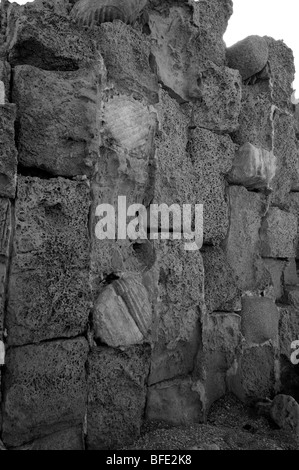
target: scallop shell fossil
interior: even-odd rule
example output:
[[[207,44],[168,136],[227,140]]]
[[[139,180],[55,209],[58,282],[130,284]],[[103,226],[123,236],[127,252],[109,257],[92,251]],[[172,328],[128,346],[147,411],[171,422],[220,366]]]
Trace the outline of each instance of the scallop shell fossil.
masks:
[[[137,18],[139,14],[145,6],[148,0],[79,0],[75,5],[71,12],[71,15],[79,25],[86,26],[91,28],[96,25],[106,22],[111,22],[114,20],[118,19],[128,24],[133,23]]]

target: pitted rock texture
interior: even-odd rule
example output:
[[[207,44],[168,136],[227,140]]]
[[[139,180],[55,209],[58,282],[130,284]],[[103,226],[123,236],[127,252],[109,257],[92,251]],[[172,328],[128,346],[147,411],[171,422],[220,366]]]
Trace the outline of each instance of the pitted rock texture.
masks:
[[[7,355],[6,364],[6,378],[4,394],[3,433],[3,441],[9,447],[15,447],[64,429],[70,427],[82,424],[84,419],[87,390],[85,374],[85,363],[87,359],[88,342],[83,338],[64,341],[57,341],[36,345],[30,345],[18,348],[10,348]]]
[[[79,182],[62,179],[43,179],[20,176],[18,184],[18,197],[15,214],[15,247],[12,259],[9,286],[7,316],[8,340],[9,344],[20,345],[53,338],[76,336],[86,330],[91,303],[88,274],[89,256],[89,247],[87,222],[89,206],[89,189],[86,182]]]
[[[0,105],[0,135],[1,149],[0,172],[0,196],[2,197],[15,198],[16,184],[17,160],[17,152],[14,145],[15,131],[14,126],[16,115],[16,106],[12,104]]]

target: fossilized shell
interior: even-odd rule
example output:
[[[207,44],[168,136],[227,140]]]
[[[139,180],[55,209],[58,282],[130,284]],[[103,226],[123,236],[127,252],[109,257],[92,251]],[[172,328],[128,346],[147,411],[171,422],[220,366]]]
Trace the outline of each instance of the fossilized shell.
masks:
[[[111,22],[117,19],[129,24],[133,23],[147,3],[147,0],[79,0],[75,5],[71,12],[71,16],[82,26],[86,26],[91,28],[96,25],[106,22]]]

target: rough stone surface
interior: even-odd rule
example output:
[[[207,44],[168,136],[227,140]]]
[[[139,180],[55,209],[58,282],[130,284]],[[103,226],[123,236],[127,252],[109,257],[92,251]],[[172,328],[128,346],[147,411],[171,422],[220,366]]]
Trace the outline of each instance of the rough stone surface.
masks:
[[[234,304],[236,309],[241,309],[240,296],[240,291],[237,286],[237,282],[233,271],[229,264],[225,253],[221,247],[211,247],[205,246],[202,253],[204,264],[205,279],[204,283],[205,301],[207,313],[211,313],[214,311],[221,311],[230,310]]]
[[[298,221],[297,232],[299,232],[299,193],[295,192],[293,192],[289,195],[287,208],[296,216]],[[298,261],[299,257],[299,245],[297,242],[296,248],[296,252],[295,256]]]
[[[103,347],[93,348],[88,360],[88,377],[87,448],[91,450],[96,449],[115,449],[131,442],[139,436],[146,399],[146,388],[145,383],[149,369],[149,346],[137,346],[122,351]]]
[[[241,331],[246,340],[250,344],[260,344],[272,339],[273,343],[277,343],[278,335],[279,311],[272,299],[269,299],[265,297],[255,297],[243,296],[242,299],[241,324]]]
[[[276,172],[276,159],[274,153],[263,149],[258,148],[249,143],[246,143],[240,147],[236,153],[232,169],[228,176],[229,183],[244,185],[247,189],[254,189],[271,188],[271,184]]]
[[[93,318],[93,322],[95,330],[95,338],[100,340],[108,345],[113,347],[124,346],[128,346],[140,343],[150,338],[150,331],[152,324],[152,310],[147,291],[140,281],[139,276],[127,275],[107,286],[100,295],[96,301]]]
[[[237,278],[239,288],[244,291],[249,290],[254,290],[258,288],[262,290],[269,284],[270,276],[266,270],[259,256],[259,233],[261,225],[261,220],[265,210],[265,197],[257,193],[247,191],[245,188],[237,186],[231,186],[228,191],[230,203],[230,225],[226,245],[227,259]]]
[[[263,261],[267,270],[270,274],[274,291],[275,296],[275,300],[280,300],[283,295],[283,288],[285,280],[285,272],[287,264],[287,261],[270,258],[264,258]]]
[[[159,274],[158,297],[159,301],[156,308],[156,320],[153,327],[153,339],[155,343],[152,354],[151,367],[149,379],[149,385],[176,377],[186,375],[192,371],[194,359],[200,339],[200,318],[204,310],[203,287],[203,264],[201,255],[199,251],[187,252],[179,241],[165,241],[159,244],[158,257]]]
[[[0,198],[0,339],[1,341],[4,327],[4,312],[6,299],[6,295],[7,277],[11,246],[12,238],[12,226],[13,220],[11,204],[9,200],[10,199]]]
[[[192,382],[191,378],[186,378],[167,381],[149,387],[147,399],[146,415],[146,419],[150,421],[161,421],[177,425],[186,425],[192,423],[203,422],[202,404],[200,394],[196,389],[196,385]]]
[[[71,176],[91,173],[93,164],[97,155],[98,149],[95,142],[98,134],[97,127],[97,82],[99,73],[97,67],[77,72],[59,72],[45,71],[26,65],[15,67],[13,93],[13,101],[17,104],[18,110],[17,119],[18,133],[17,142],[19,153],[19,163],[25,167],[46,171],[54,175]]]
[[[6,45],[7,44],[9,63],[13,66],[26,64],[46,70],[75,71],[80,67],[85,67],[93,62],[96,52],[96,48],[91,38],[84,34],[80,28],[71,22],[69,18],[56,13],[48,9],[36,8],[35,4],[28,4],[24,6],[14,5],[10,12],[8,24]]]
[[[226,237],[228,229],[228,206],[225,192],[226,188],[226,183],[224,175],[230,171],[235,152],[235,146],[229,137],[215,134],[210,131],[205,129],[198,128],[191,131],[190,140],[188,149],[193,161],[194,167],[194,173],[196,180],[195,192],[196,198],[196,202],[203,204],[203,217],[204,243],[217,245]]]
[[[158,81],[156,76],[152,71],[149,63],[150,49],[150,45],[146,38],[137,31],[121,22],[104,23],[99,30],[94,32],[97,41],[107,69],[108,80],[117,86],[117,89],[125,94],[132,94],[137,98],[142,99],[145,97],[149,103],[158,103]]]
[[[245,347],[237,362],[232,368],[228,376],[228,384],[229,388],[241,401],[250,403],[252,400],[264,398],[273,396],[276,387],[275,368],[275,350],[271,343],[266,343],[263,345]]]
[[[72,428],[55,433],[43,438],[35,440],[34,442],[15,448],[15,450],[74,450],[84,450],[83,427]]]
[[[263,220],[261,227],[261,250],[262,256],[272,258],[292,258],[295,254],[295,245],[297,241],[297,217],[290,213],[283,211],[276,207],[271,207],[268,212],[267,215]]]
[[[197,71],[197,78],[194,86],[190,85],[189,96],[195,102],[193,106],[192,125],[209,129],[215,132],[230,133],[239,128],[239,117],[241,109],[242,86],[239,73],[226,67],[217,67],[211,62],[201,67]]]
[[[293,341],[299,339],[299,315],[296,306],[289,305],[289,306],[284,305],[279,308],[280,314],[279,326],[280,348],[280,353],[286,357],[289,361],[292,353],[291,345]]]
[[[244,81],[245,80],[259,72],[266,66],[269,55],[269,50],[267,42],[263,37],[257,36],[248,36],[227,49],[226,53],[229,67],[233,69],[238,69]]]
[[[54,338],[75,336],[85,331],[91,306],[88,274],[89,256],[89,247],[87,222],[89,207],[89,189],[85,182],[79,182],[62,179],[42,179],[27,177],[19,177],[18,198],[15,211],[16,220],[15,249],[12,260],[10,281],[7,318],[8,340],[9,344],[18,345]]]
[[[83,338],[64,341],[55,341],[38,345],[31,345],[18,348],[10,348],[7,353],[6,364],[6,376],[4,392],[3,432],[2,436],[5,445],[9,447],[15,447],[64,429],[83,424],[85,410],[86,396],[85,363],[87,358],[88,346],[87,341]]]
[[[11,73],[11,69],[10,64],[6,61],[4,61],[0,60],[0,79],[3,83],[4,85],[5,99],[5,103],[9,103],[10,93],[10,87]]]
[[[293,91],[292,83],[293,85],[295,70],[293,52],[282,40],[277,41],[269,37],[265,37],[268,44],[269,52],[269,62],[271,74],[271,80],[273,89],[272,98],[275,106],[276,106],[282,110],[287,110],[292,112],[291,96]]]
[[[198,378],[198,384],[201,384],[201,394],[203,405],[204,418],[206,419],[210,408],[213,402],[224,396],[227,390],[226,381],[226,376],[228,371],[232,366],[239,347],[243,339],[241,332],[241,317],[234,313],[217,312],[204,317],[202,323],[202,342],[197,355],[193,374],[194,380]]]
[[[16,184],[17,158],[17,152],[15,148],[15,133],[14,126],[16,115],[16,106],[12,104],[7,104],[3,105],[0,105],[0,137],[1,149],[0,172],[0,196],[2,197],[15,198]]]

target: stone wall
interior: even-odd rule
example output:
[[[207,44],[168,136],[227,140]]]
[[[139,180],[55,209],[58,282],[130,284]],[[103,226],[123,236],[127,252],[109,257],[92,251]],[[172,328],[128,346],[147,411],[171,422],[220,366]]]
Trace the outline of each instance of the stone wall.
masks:
[[[37,0],[24,6],[1,2],[0,78],[5,88],[5,101],[0,105],[1,127],[0,188],[0,335],[2,349],[1,386],[0,437],[7,449],[114,449],[134,441],[146,420],[183,424],[205,422],[212,403],[230,391],[246,403],[284,391],[299,399],[298,370],[290,361],[292,341],[299,339],[299,281],[297,277],[299,193],[298,136],[291,99],[294,70],[292,51],[281,41],[254,37],[227,50],[222,38],[233,10],[231,0],[136,1],[133,11],[130,0],[123,1],[121,14],[112,23],[104,10],[94,11],[86,1]],[[107,203],[117,206],[119,195],[127,197],[127,204],[204,204],[203,248],[199,251],[186,251],[181,240],[99,240],[95,234],[97,205]]]

